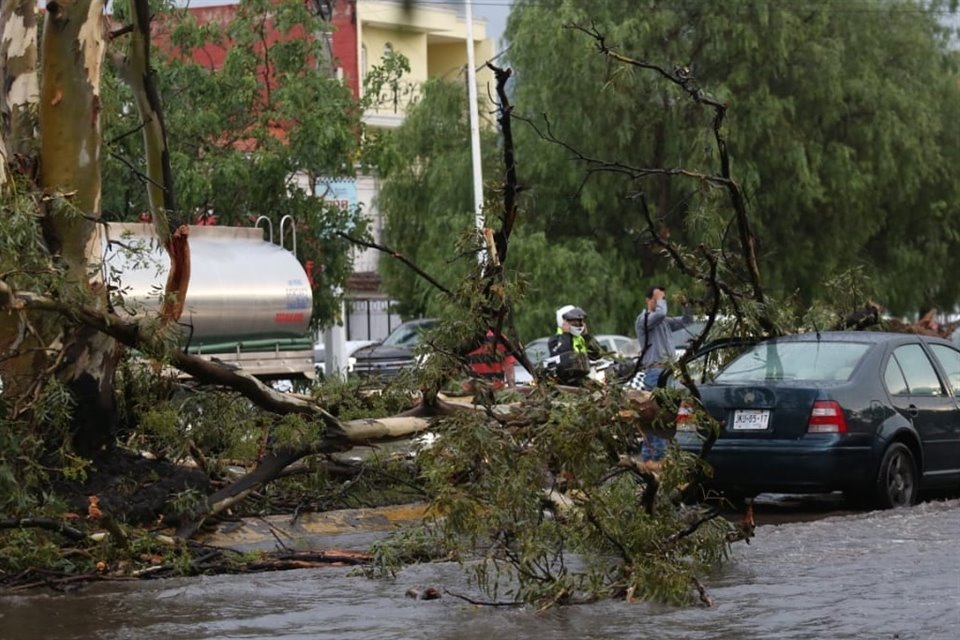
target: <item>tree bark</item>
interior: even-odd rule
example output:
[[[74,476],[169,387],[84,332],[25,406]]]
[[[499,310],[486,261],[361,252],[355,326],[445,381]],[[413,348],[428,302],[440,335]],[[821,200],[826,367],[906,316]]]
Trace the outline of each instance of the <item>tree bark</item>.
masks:
[[[100,217],[101,191],[101,160],[100,86],[105,47],[104,0],[61,0],[48,4],[43,33],[39,119],[40,131],[40,185],[46,196],[43,223],[45,238],[56,263],[64,269],[64,286],[90,301],[94,308],[105,309],[107,302],[105,287],[95,265],[99,262],[100,244],[96,227]],[[88,327],[66,323],[63,332],[63,355],[57,363],[55,375],[73,395],[78,409],[74,417],[73,444],[79,454],[89,455],[110,442],[117,421],[114,376],[120,355],[119,345],[107,335]]]
[[[103,29],[103,0],[63,0],[49,5],[44,27],[42,50],[41,99],[39,113],[41,144],[40,184],[50,199],[45,221],[45,229],[52,252],[64,261],[71,283],[84,288],[88,285],[87,269],[91,258],[99,254],[99,245],[94,225],[100,216],[100,196],[101,172],[100,77],[105,48]]]
[[[29,151],[33,145],[33,133],[39,96],[37,72],[37,42],[36,3],[32,0],[6,0],[0,4],[0,77],[2,89],[0,100],[0,110],[10,119],[0,140],[0,189],[6,181],[6,163],[16,154],[31,155]]]
[[[13,177],[8,170],[15,160],[26,169],[29,165],[39,93],[37,81],[37,40],[36,3],[31,0],[4,0],[0,5],[0,111],[9,119],[0,126],[0,195],[7,196],[13,193]],[[10,397],[29,395],[35,364],[44,362],[38,350],[44,346],[16,313],[0,314],[0,356],[0,373],[3,377],[4,394]],[[4,224],[9,213],[5,208],[0,217],[0,224]],[[17,357],[9,356],[15,352],[24,354]]]

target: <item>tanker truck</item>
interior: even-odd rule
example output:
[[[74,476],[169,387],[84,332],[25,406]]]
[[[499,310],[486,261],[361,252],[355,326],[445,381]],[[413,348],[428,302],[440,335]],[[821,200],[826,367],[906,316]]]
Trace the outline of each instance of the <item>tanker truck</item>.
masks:
[[[241,369],[265,380],[312,378],[316,376],[313,352],[314,341],[310,328],[313,299],[309,277],[295,256],[297,238],[293,230],[293,249],[289,250],[273,241],[272,223],[263,215],[253,227],[190,225],[189,242],[191,262],[190,278],[183,314],[177,323],[183,328],[181,348],[187,352]],[[123,303],[115,308],[118,313],[133,316],[159,311],[169,266],[169,257],[159,242],[150,223],[110,223],[104,225],[101,234],[107,283]],[[286,215],[280,226],[280,238],[284,237],[284,226],[290,217]]]

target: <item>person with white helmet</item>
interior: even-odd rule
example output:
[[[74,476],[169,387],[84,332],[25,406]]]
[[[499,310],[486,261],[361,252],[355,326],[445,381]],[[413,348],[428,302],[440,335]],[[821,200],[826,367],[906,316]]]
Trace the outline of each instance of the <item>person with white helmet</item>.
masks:
[[[561,307],[556,310],[556,324],[558,329],[557,333],[562,333],[563,331],[564,321],[563,316],[568,312],[574,309],[575,305],[568,304]]]
[[[558,377],[562,382],[568,383],[579,382],[589,371],[589,360],[595,360],[603,357],[603,349],[597,340],[589,334],[586,324],[586,313],[581,307],[562,307],[558,310],[559,324],[556,335],[552,336],[548,343],[550,357],[559,356]]]

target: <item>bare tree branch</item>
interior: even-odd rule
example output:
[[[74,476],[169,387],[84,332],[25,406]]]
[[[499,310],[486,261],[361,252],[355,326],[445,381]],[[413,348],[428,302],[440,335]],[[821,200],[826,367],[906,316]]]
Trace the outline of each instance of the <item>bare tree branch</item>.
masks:
[[[449,296],[453,295],[451,291],[402,254],[386,246],[354,237],[347,233],[338,231],[337,235],[345,239],[354,244],[382,252],[400,261],[440,291]]]
[[[731,176],[730,161],[723,126],[727,105],[706,94],[694,81],[694,77],[687,67],[677,67],[672,72],[660,65],[630,57],[616,51],[607,45],[605,36],[594,27],[588,28],[577,25],[566,25],[567,28],[579,31],[593,38],[599,52],[609,58],[631,66],[651,70],[681,88],[694,102],[711,108],[714,112],[713,127],[714,139],[720,158],[720,176],[711,176],[707,181],[725,188],[735,213],[741,248],[749,276],[753,299],[758,303],[760,310],[758,320],[766,333],[777,336],[780,332],[772,318],[762,286],[756,252],[755,240],[749,224],[746,203],[742,188]],[[645,170],[636,170],[635,178],[653,175]],[[668,175],[691,175],[677,170],[669,170]]]

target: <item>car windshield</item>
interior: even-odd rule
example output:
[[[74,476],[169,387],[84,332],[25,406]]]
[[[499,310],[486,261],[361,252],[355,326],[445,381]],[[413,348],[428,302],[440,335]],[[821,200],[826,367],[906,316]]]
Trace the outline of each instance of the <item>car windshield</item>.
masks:
[[[419,341],[422,333],[431,328],[432,325],[421,323],[415,324],[402,324],[389,334],[383,343],[385,345],[403,347],[411,347],[416,345]]]
[[[536,365],[545,359],[549,355],[548,342],[548,338],[541,338],[533,341],[526,346],[525,350],[525,354],[531,364]]]
[[[717,375],[716,382],[758,382],[775,380],[836,381],[846,380],[871,345],[863,343],[814,341],[790,342],[769,341],[755,345],[739,356]]]
[[[698,337],[705,327],[706,323],[702,321],[695,321],[690,324],[673,331],[672,330],[671,337],[674,346],[679,348],[684,347],[695,338]]]
[[[625,357],[636,357],[640,355],[639,346],[636,340],[631,339],[626,341],[622,340],[617,342],[616,347],[619,354]]]

